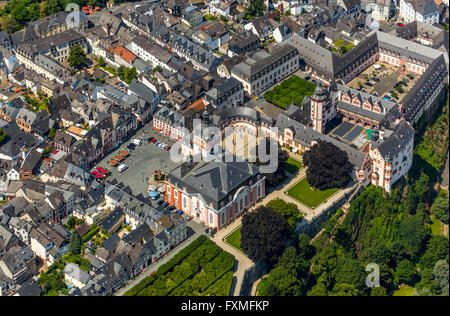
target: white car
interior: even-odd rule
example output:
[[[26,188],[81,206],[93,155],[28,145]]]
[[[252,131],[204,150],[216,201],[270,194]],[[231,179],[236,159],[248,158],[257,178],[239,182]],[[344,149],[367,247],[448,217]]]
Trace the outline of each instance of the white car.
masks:
[[[120,166],[119,164],[118,171],[121,173],[127,169],[128,169],[128,166],[124,164],[121,164]]]
[[[131,142],[136,145],[139,146],[142,144],[142,141],[138,139],[133,139]]]

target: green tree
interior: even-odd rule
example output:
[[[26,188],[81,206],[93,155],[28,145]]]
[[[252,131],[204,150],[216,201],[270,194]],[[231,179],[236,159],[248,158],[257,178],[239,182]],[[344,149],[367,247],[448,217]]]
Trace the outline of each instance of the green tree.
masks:
[[[270,208],[281,215],[286,219],[289,231],[294,234],[295,226],[295,225],[303,216],[299,209],[298,208],[294,203],[287,203],[283,200],[277,198],[277,199],[270,201],[266,206]]]
[[[433,269],[434,265],[440,260],[448,259],[449,253],[449,243],[447,238],[442,235],[437,236],[432,236],[428,242],[427,241],[426,249],[419,261],[419,264],[422,269],[426,268]]]
[[[355,259],[345,257],[339,261],[336,272],[336,278],[335,276],[336,283],[353,285],[352,286],[359,291],[357,292],[361,294],[363,290],[366,289],[365,278],[366,280],[366,273],[364,268],[360,262]],[[332,289],[335,291],[335,288]]]
[[[387,296],[387,292],[385,287],[380,286],[378,287],[372,287],[370,291],[370,296]]]
[[[85,66],[87,62],[86,54],[85,53],[81,46],[77,44],[72,47],[69,53],[69,57],[68,59],[70,66],[74,68],[75,69],[79,69]]]
[[[316,283],[318,284],[314,285],[308,293],[307,295],[310,296],[327,296],[328,292],[326,286],[321,283]]]
[[[7,134],[0,128],[0,144],[2,144],[5,140],[7,138]]]
[[[449,220],[449,199],[448,195],[443,192],[441,192],[435,200],[432,206],[432,211],[435,216],[440,220],[445,223],[448,224]]]
[[[137,77],[137,72],[136,68],[132,67],[134,68],[125,68],[124,75],[124,81],[128,84],[130,84],[131,83],[133,79]]]
[[[249,17],[263,16],[267,8],[263,0],[250,0],[250,2],[247,8],[246,14],[248,18]]]
[[[406,284],[411,284],[413,281],[416,274],[416,270],[413,264],[409,260],[405,259],[404,258],[397,266],[395,273],[396,283],[399,284],[405,283]]]
[[[77,218],[73,216],[69,218],[66,226],[67,226],[68,229],[71,230],[74,228],[77,223]]]
[[[102,56],[100,56],[100,57],[96,59],[96,61],[98,65],[98,66],[103,67],[107,66],[106,65],[106,62]]]
[[[361,293],[354,285],[350,284],[342,283],[340,283],[335,285],[331,294],[331,296],[359,296]]]
[[[407,251],[408,254],[413,258],[415,258],[425,246],[425,240],[427,235],[424,226],[422,222],[417,216],[412,216],[402,221],[399,227],[400,243]]]
[[[435,281],[438,285],[440,289],[440,294],[443,296],[449,296],[449,264],[444,260],[439,260],[436,264],[433,270],[433,274],[435,278]]]
[[[49,138],[53,140],[55,136],[56,132],[55,128],[51,128],[49,132],[48,137]]]
[[[255,210],[244,215],[242,219],[241,240],[241,247],[250,259],[257,262],[266,262],[270,264],[275,263],[277,258],[281,254],[285,247],[285,243],[289,237],[289,232],[287,228],[286,220],[279,214],[269,208],[261,206]]]
[[[320,190],[323,190],[336,187],[341,188],[348,184],[351,179],[351,173],[353,169],[352,165],[349,161],[347,153],[328,141],[318,140],[317,144],[315,144],[303,155],[303,162],[307,168],[306,173],[308,182],[314,187]]]
[[[298,257],[295,247],[288,247],[285,251],[274,268],[265,280],[265,285],[258,294],[262,296],[270,295],[273,296],[296,296],[303,295],[303,279],[300,274],[306,274],[306,273],[309,266],[304,266],[301,258]]]
[[[300,234],[298,237],[297,250],[298,248],[298,256],[303,259],[308,260],[312,259],[315,254],[315,248],[310,243],[310,238],[308,235],[304,234]]]
[[[81,252],[81,240],[77,232],[73,232],[70,239],[69,248],[72,253],[76,254],[80,254]]]

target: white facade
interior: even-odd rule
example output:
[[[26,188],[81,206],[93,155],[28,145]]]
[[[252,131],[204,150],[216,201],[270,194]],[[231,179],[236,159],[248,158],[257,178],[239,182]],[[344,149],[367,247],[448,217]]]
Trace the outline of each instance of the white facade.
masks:
[[[414,138],[413,136],[407,146],[403,148],[392,160],[392,162],[386,162],[383,158],[378,149],[370,150],[369,153],[373,163],[371,179],[371,183],[376,186],[379,186],[383,188],[388,192],[390,192],[392,188],[392,184],[396,182],[400,178],[404,176],[409,170],[412,165],[413,157],[413,148]]]
[[[400,17],[404,19],[405,22],[409,23],[415,21],[432,24],[439,23],[439,13],[440,15],[439,9],[432,0],[422,0],[423,2],[430,1],[430,4],[425,4],[425,6],[434,6],[435,10],[429,11],[424,14],[421,13],[415,9],[412,3],[407,0],[400,0],[400,8],[399,13]]]

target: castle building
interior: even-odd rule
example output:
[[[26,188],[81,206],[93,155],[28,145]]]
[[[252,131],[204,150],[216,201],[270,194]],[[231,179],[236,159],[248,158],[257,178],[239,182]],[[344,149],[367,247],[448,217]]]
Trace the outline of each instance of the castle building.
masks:
[[[258,167],[247,162],[207,162],[203,161],[198,163],[184,163],[169,173],[165,191],[165,200],[206,226],[210,228],[219,230],[245,211],[254,205],[265,196],[265,177],[260,174]]]

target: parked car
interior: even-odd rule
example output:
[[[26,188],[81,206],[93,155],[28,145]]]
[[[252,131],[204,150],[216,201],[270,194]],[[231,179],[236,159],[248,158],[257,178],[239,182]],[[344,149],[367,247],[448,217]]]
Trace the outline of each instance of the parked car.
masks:
[[[165,148],[167,152],[168,151],[171,149],[171,146],[168,146]]]
[[[118,167],[118,171],[121,173],[127,169],[128,169],[128,166],[124,164],[122,164]]]
[[[131,143],[132,142],[134,144],[139,146],[142,145],[142,141],[139,139],[132,139]]]
[[[134,143],[130,143],[127,147],[127,149],[131,148],[129,149],[133,150],[137,147],[136,146]]]

